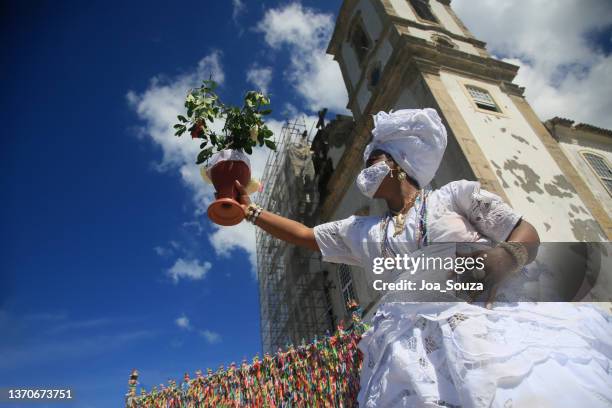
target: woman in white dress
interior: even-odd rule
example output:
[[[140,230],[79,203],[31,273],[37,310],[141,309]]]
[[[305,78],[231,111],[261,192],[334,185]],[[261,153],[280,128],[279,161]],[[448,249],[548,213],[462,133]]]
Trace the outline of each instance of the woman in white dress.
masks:
[[[487,285],[487,292],[475,292],[471,297],[484,302],[416,302],[433,299],[410,292],[386,294],[368,318],[371,327],[364,335],[358,347],[364,352],[359,407],[612,407],[612,319],[599,308],[572,303],[498,302],[505,295],[514,297],[511,283],[525,277],[538,252],[539,238],[534,228],[499,197],[481,189],[478,182],[463,180],[452,182],[434,191],[424,189],[434,177],[446,146],[446,131],[435,109],[407,109],[389,113],[381,112],[376,115],[372,141],[364,151],[365,167],[357,179],[358,188],[368,197],[385,199],[389,210],[385,216],[354,216],[309,228],[302,224],[267,211],[251,202],[239,182],[240,200],[248,220],[280,239],[321,252],[324,261],[362,266],[371,280],[378,277],[371,272],[375,258],[426,253],[439,242],[462,242],[488,244],[490,248],[474,251],[466,257],[484,259],[483,268],[471,278],[461,275],[461,281],[482,279]]]

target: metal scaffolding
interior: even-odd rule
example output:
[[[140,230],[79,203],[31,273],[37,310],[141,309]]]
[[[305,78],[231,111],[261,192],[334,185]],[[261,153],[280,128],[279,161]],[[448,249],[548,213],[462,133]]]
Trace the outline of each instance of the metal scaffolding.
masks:
[[[315,335],[320,334],[334,326],[329,317],[329,300],[324,290],[325,280],[317,254],[306,249],[296,247],[272,236],[261,229],[256,229],[257,263],[260,300],[261,334],[263,351],[271,353],[291,343],[296,344],[304,339],[309,340]],[[263,207],[272,212],[308,225],[317,203],[317,195],[310,148],[311,140],[304,118],[285,123],[276,141],[277,149],[269,153],[262,181],[265,188],[259,194],[258,200]]]

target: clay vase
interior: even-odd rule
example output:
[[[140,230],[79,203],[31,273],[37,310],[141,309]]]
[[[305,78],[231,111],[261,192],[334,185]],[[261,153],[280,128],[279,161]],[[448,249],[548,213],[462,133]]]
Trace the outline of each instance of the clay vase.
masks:
[[[226,226],[230,226],[238,224],[245,218],[244,211],[237,200],[239,193],[235,186],[235,180],[238,180],[243,186],[247,185],[251,177],[249,166],[242,161],[227,160],[215,164],[210,170],[210,178],[216,190],[215,196],[216,200],[210,204],[207,210],[208,217],[214,222],[219,225]]]

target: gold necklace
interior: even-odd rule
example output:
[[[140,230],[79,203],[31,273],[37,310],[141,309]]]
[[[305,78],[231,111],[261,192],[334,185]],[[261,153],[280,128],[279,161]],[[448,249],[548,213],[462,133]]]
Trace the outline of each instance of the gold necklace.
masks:
[[[394,237],[398,236],[404,229],[406,219],[406,215],[412,206],[413,206],[416,199],[420,192],[418,189],[404,206],[401,210],[394,214]],[[391,209],[390,211],[393,215],[394,212]],[[403,210],[407,207],[407,210]]]

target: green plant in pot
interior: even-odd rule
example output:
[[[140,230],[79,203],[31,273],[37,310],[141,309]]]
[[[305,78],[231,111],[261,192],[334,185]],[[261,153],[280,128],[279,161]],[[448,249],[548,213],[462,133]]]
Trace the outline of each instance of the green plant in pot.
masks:
[[[263,117],[271,113],[269,96],[257,91],[249,91],[245,94],[243,107],[222,104],[215,90],[217,85],[213,80],[205,80],[199,88],[190,90],[185,100],[186,115],[178,115],[178,123],[174,125],[176,137],[189,132],[192,138],[201,140],[200,150],[195,164],[203,164],[200,170],[204,180],[213,184],[215,188],[215,201],[209,205],[207,212],[210,219],[217,224],[226,226],[239,224],[244,217],[243,210],[236,200],[238,192],[235,187],[235,180],[239,180],[250,194],[261,188],[259,182],[251,177],[250,163],[248,157],[255,148],[263,146],[275,150],[276,146],[272,139],[273,133],[264,123]],[[216,119],[225,120],[222,130],[217,132],[211,127]]]

